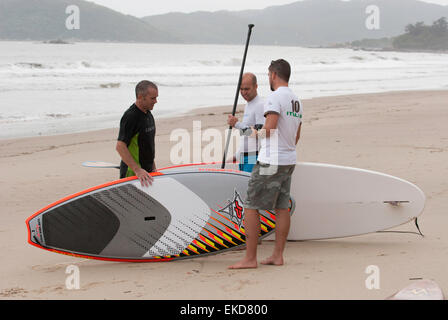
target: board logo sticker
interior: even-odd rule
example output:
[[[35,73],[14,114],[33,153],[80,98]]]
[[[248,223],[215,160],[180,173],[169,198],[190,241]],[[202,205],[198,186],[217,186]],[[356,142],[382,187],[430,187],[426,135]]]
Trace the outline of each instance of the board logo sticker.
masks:
[[[223,213],[224,213],[228,215],[229,216],[231,221],[237,224],[239,229],[241,229],[242,223],[244,219],[244,204],[240,196],[236,190],[234,190],[234,197],[232,201],[228,199],[228,204],[218,212]]]
[[[43,237],[42,236],[42,230],[41,219],[39,218],[38,217],[37,222],[35,228],[32,230],[31,231],[33,239],[34,240],[40,245],[42,241]]]

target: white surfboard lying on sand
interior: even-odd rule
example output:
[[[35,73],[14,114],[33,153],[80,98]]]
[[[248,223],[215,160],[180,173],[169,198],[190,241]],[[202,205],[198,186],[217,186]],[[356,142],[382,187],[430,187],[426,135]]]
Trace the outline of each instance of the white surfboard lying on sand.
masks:
[[[417,218],[423,211],[426,199],[424,193],[415,185],[402,179],[385,174],[367,170],[326,164],[298,162],[293,175],[291,189],[291,196],[295,201],[296,207],[291,219],[291,226],[288,240],[313,240],[346,237],[360,235],[389,229],[404,224]],[[186,165],[160,169],[161,172],[167,172],[196,168],[219,168],[221,164],[201,164],[197,165]],[[227,164],[225,169],[237,169],[237,164]],[[275,239],[271,235],[268,239]]]
[[[426,279],[421,280],[417,281],[406,287],[385,300],[444,300],[444,296],[442,291],[440,287],[434,281]]]

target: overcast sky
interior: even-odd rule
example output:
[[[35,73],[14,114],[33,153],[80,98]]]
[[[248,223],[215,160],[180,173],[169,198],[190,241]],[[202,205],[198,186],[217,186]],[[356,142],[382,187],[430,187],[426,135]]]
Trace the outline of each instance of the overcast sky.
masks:
[[[192,12],[201,10],[206,11],[229,10],[235,11],[249,9],[262,9],[269,6],[286,4],[295,2],[298,0],[164,0],[157,1],[153,0],[95,0],[87,0],[110,8],[120,12],[140,17],[171,12]],[[446,5],[448,5],[448,0],[419,0],[422,1]]]

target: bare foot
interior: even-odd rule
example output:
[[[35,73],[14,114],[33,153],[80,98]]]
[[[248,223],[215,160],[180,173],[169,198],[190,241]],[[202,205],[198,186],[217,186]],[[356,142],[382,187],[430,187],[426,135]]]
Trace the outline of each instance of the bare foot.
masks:
[[[233,265],[228,267],[228,269],[248,269],[257,268],[257,261],[255,260],[251,260],[243,259],[243,260]]]
[[[284,262],[283,257],[281,257],[277,258],[272,256],[268,258],[262,261],[261,260],[261,264],[266,265],[271,265],[280,266],[284,264]]]

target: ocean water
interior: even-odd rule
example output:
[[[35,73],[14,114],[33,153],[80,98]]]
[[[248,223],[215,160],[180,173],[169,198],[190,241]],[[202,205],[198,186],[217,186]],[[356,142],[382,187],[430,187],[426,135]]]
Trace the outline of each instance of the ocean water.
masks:
[[[182,115],[197,107],[232,105],[235,93],[244,49],[244,45],[180,45],[158,44],[88,43],[79,43],[60,45],[35,42],[0,42],[0,139],[79,132],[106,128],[117,127],[122,114],[135,100],[134,90],[136,83],[143,79],[152,80],[159,85],[159,98],[153,113],[156,118]],[[270,93],[266,69],[272,59],[284,58],[290,62],[293,70],[290,85],[302,99],[315,97],[403,90],[448,89],[448,55],[431,53],[368,52],[345,49],[321,49],[294,47],[250,46],[245,71],[256,73],[259,83],[259,94],[265,96]],[[239,103],[245,102],[240,96]]]

